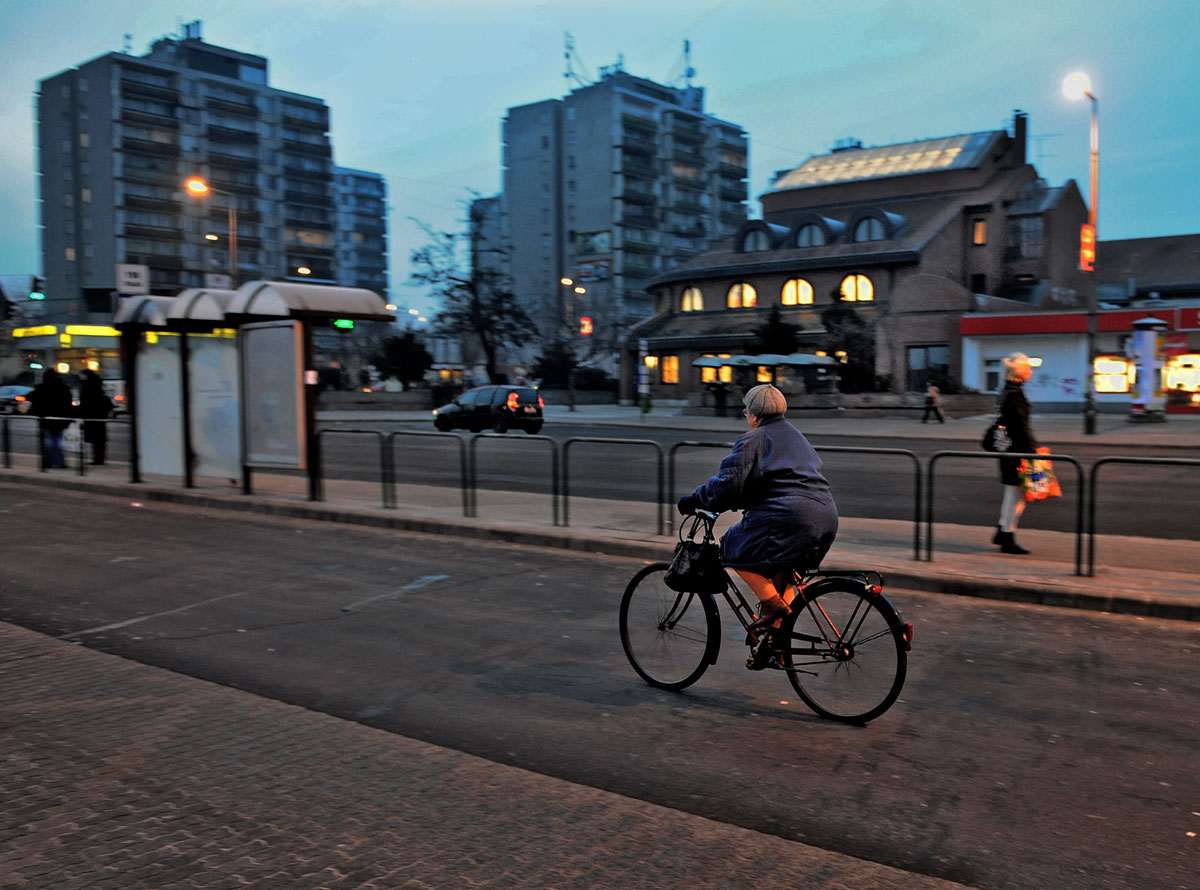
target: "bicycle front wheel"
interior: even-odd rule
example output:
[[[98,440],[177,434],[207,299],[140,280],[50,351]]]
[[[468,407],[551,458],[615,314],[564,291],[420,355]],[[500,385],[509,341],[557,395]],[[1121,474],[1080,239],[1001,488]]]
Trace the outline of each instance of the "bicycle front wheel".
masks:
[[[804,604],[793,602],[793,612],[783,626],[785,644],[781,660],[796,691],[810,708],[823,717],[849,723],[864,723],[882,714],[896,701],[905,680],[907,664],[907,645],[901,618],[883,595],[869,593],[862,585],[849,580],[832,579],[815,586]]]
[[[637,674],[650,685],[666,689],[678,690],[693,684],[714,660],[719,642],[719,619],[713,599],[709,594],[678,593],[664,583],[668,563],[656,563],[643,568],[629,582],[620,604],[619,619],[621,641],[626,655]]]

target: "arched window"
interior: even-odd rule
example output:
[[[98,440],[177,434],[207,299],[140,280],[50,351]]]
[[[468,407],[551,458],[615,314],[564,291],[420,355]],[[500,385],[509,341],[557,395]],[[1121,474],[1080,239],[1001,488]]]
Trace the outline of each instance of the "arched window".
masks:
[[[860,274],[853,274],[845,277],[842,281],[840,291],[842,300],[850,302],[864,302],[873,300],[873,284],[867,276]]]
[[[753,252],[764,251],[769,248],[769,240],[766,232],[760,229],[755,229],[745,234],[743,238],[742,247],[743,252]]]
[[[813,247],[826,245],[825,231],[819,226],[813,223],[809,223],[804,225],[797,231],[795,243],[796,247]]]
[[[727,308],[752,308],[756,306],[757,300],[756,290],[751,284],[742,282],[732,285],[727,294]]]
[[[698,311],[703,310],[703,295],[699,288],[693,286],[686,288],[683,292],[681,302],[681,308],[683,312]]]
[[[862,219],[856,224],[854,232],[854,242],[866,242],[884,240],[884,230],[883,223],[878,219],[874,217],[867,217]]]
[[[811,305],[813,301],[813,289],[810,283],[804,279],[792,279],[785,282],[781,295],[781,303],[786,306],[803,305]]]

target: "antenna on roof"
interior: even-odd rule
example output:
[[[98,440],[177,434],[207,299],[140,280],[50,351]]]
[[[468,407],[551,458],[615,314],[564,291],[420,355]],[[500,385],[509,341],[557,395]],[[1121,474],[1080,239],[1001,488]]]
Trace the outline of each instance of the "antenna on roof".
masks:
[[[683,53],[681,61],[677,62],[666,82],[671,86],[676,87],[682,82],[683,87],[690,88],[692,78],[697,74],[691,63],[690,40],[684,40]],[[683,67],[681,72],[680,65]]]
[[[132,45],[131,47],[132,35],[126,32],[123,36],[123,42],[122,53],[129,55],[132,51]]]
[[[565,68],[564,77],[569,81],[573,81],[581,86],[591,85],[591,79],[576,72],[573,67],[573,62],[577,62],[583,68],[582,62],[576,53],[573,37],[569,32],[564,32],[564,50]]]

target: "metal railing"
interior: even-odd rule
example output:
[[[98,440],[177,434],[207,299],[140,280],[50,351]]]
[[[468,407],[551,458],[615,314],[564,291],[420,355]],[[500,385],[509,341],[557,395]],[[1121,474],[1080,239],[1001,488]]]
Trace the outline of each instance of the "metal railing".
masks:
[[[569,453],[571,446],[581,443],[604,444],[608,445],[649,447],[655,450],[657,458],[657,495],[656,502],[658,514],[658,534],[665,534],[664,491],[664,466],[665,452],[661,444],[653,440],[598,437],[571,437],[562,444],[563,462],[562,508],[563,526],[569,526]]]
[[[322,446],[322,437],[334,435],[363,435],[375,437],[378,441],[380,458],[380,474],[382,493],[382,507],[387,508],[395,508],[393,474],[387,441],[384,434],[378,430],[372,430],[349,428],[330,427],[317,430],[318,449],[315,461],[316,469],[311,487],[310,500],[317,501],[324,501],[324,480],[323,463],[326,450]]]
[[[472,514],[469,494],[470,488],[470,480],[466,442],[462,436],[452,433],[410,430],[396,430],[387,434],[387,449],[389,457],[389,465],[393,470],[389,484],[393,487],[392,506],[396,507],[396,501],[394,493],[395,482],[394,441],[397,437],[419,437],[444,439],[454,439],[457,443],[459,452],[460,486],[463,508],[463,515],[469,518]]]
[[[128,419],[112,418],[44,417],[28,414],[0,414],[0,449],[3,453],[3,468],[12,468],[12,436],[10,424],[13,420],[27,422],[36,426],[33,448],[37,456],[40,471],[46,472],[46,454],[42,439],[41,420],[63,420],[80,424],[77,447],[69,451],[64,447],[64,458],[74,455],[76,460],[75,471],[81,476],[86,475],[88,463],[86,453],[87,442],[83,435],[82,423],[102,423],[109,427],[113,425],[130,427]]]
[[[501,440],[514,443],[519,442],[544,442],[550,444],[551,454],[551,487],[552,525],[559,526],[560,463],[558,442],[551,437],[539,435],[526,435],[518,438],[508,437],[502,434],[483,433],[472,436],[469,447],[470,458],[468,462],[469,472],[470,512],[465,514],[471,517],[477,516],[478,507],[477,488],[477,480],[478,464],[476,450],[480,440]]]
[[[1115,464],[1159,466],[1179,466],[1200,467],[1200,459],[1178,458],[1157,458],[1113,456],[1099,459],[1092,464],[1088,486],[1088,521],[1087,525],[1088,547],[1087,576],[1094,575],[1096,521],[1096,491],[1100,468],[1105,465]]]
[[[971,451],[941,451],[931,456],[928,465],[926,500],[927,510],[926,539],[926,561],[932,561],[934,512],[935,503],[934,488],[936,463],[943,458],[982,459],[993,461],[1010,458],[1015,459],[1037,460],[1068,463],[1075,467],[1077,474],[1077,486],[1075,536],[1076,540],[1075,555],[1075,575],[1083,575],[1084,484],[1086,473],[1078,460],[1070,455],[1011,452],[1001,454]]]

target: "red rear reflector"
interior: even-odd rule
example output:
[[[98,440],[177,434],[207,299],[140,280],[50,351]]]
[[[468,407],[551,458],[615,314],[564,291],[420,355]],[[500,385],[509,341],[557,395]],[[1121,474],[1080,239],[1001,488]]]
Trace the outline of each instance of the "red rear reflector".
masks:
[[[875,595],[878,595],[882,593],[882,587],[879,585],[874,585],[870,588],[870,592]]]

